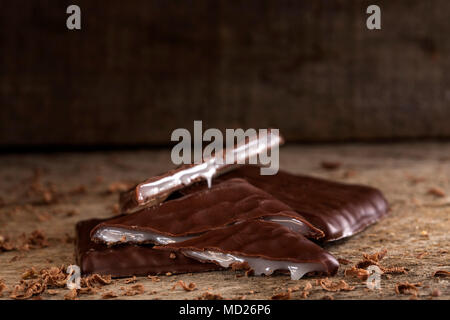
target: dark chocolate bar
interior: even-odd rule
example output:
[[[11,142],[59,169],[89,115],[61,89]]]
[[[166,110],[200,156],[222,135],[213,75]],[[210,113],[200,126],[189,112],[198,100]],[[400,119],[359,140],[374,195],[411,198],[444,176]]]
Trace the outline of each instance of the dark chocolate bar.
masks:
[[[96,226],[91,233],[92,240],[110,244],[127,242],[164,244],[176,241],[183,241],[190,237],[215,229],[250,219],[264,219],[273,221],[286,226],[308,237],[319,238],[323,236],[323,232],[315,228],[298,213],[282,202],[276,199],[269,194],[253,186],[243,179],[235,178],[215,183],[210,189],[206,187],[191,193],[150,208],[145,208],[140,211],[108,220]]]
[[[265,191],[294,209],[316,227],[322,230],[326,234],[322,241],[332,241],[350,236],[363,230],[368,226],[376,222],[388,212],[388,204],[382,193],[377,189],[366,186],[340,183],[302,175],[294,175],[280,170],[275,176],[261,175],[258,166],[245,165],[216,178],[216,182],[238,177],[245,179],[253,185]]]
[[[226,160],[229,155],[236,159],[237,163],[247,163],[244,161],[284,143],[283,137],[269,129],[266,136],[256,136],[246,140],[242,145],[236,145],[230,150],[224,150],[208,159],[204,159],[202,163],[185,165],[161,175],[151,178],[137,185],[130,190],[120,195],[119,204],[122,213],[132,213],[144,207],[150,207],[158,204],[162,202],[172,193],[197,182],[206,180],[210,186],[212,178],[236,167],[236,163],[226,163]]]
[[[90,240],[90,232],[96,225],[105,220],[94,219],[79,222],[76,226],[76,260],[83,274],[92,274],[96,273],[116,277],[140,276],[164,274],[168,272],[173,274],[201,272],[217,270],[223,269],[216,264],[210,263],[203,263],[185,256],[179,253],[172,253],[168,251],[155,250],[152,246],[141,246],[129,245],[110,247],[100,244],[95,243]]]
[[[165,246],[156,246],[155,249],[164,250],[179,250],[186,256],[206,262],[213,262],[223,267],[232,267],[236,264],[245,265],[257,275],[263,274],[269,275],[276,271],[290,272],[293,280],[301,278],[304,274],[311,273],[333,275],[337,272],[339,265],[338,261],[330,254],[314,243],[301,235],[275,223],[261,220],[249,220],[231,226],[207,232],[197,237],[182,242],[172,243]]]

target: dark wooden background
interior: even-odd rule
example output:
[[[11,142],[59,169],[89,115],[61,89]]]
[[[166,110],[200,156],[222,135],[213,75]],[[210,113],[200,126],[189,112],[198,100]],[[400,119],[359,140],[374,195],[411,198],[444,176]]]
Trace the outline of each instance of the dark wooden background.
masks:
[[[258,1],[218,1],[78,0],[74,1],[40,0],[0,0],[0,146],[79,145],[163,145],[169,142],[171,131],[179,127],[192,128],[193,120],[203,120],[205,127],[231,128],[236,127],[278,127],[289,141],[303,142],[407,139],[414,138],[450,138],[450,132],[450,18],[450,2],[446,0],[430,0],[360,1],[356,0]],[[379,4],[382,9],[382,31],[370,31],[365,28],[366,9],[369,4]],[[66,27],[66,7],[70,4],[80,5],[82,12],[82,31],[69,31]]]

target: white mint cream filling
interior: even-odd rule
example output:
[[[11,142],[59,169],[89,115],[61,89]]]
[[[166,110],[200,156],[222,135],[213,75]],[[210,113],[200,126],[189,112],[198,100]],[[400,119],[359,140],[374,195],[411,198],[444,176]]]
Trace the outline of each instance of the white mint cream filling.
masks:
[[[193,237],[194,236],[176,237],[166,236],[161,234],[149,231],[133,230],[117,227],[105,227],[98,229],[95,233],[93,237],[108,244],[115,244],[125,242],[144,243],[154,243],[164,245],[169,243],[185,241]],[[265,217],[264,220],[272,221],[288,228],[293,231],[301,234],[305,234],[309,232],[308,226],[296,219],[282,216],[271,216],[269,217]]]
[[[267,260],[262,258],[246,257],[211,251],[190,251],[183,251],[186,256],[199,260],[211,262],[214,261],[224,268],[228,268],[232,263],[242,263],[246,262],[256,275],[270,275],[277,270],[289,270],[292,280],[298,280],[304,276],[307,273],[314,271],[326,271],[324,266],[319,263],[295,263],[288,261]]]

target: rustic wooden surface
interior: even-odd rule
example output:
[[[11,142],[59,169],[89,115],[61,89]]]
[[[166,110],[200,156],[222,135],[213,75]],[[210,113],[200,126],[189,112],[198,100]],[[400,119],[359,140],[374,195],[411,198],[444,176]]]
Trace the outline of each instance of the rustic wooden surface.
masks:
[[[219,128],[242,127],[279,127],[289,141],[371,140],[376,139],[427,137],[450,137],[449,117],[450,49],[449,0],[377,0],[382,10],[382,30],[370,31],[365,27],[367,6],[374,3],[370,0],[308,0],[296,1],[274,0],[168,1],[164,0],[102,1],[77,0],[82,12],[82,30],[67,31],[65,10],[71,1],[33,0],[2,1],[0,13],[0,146],[56,144],[90,145],[95,144],[167,144],[171,132],[177,127],[192,128],[192,120],[203,120],[205,126]]]
[[[363,281],[343,276],[344,270],[351,266],[342,265],[333,280],[345,280],[356,289],[345,292],[327,292],[310,277],[294,282],[286,276],[260,277],[238,277],[231,271],[189,275],[161,276],[161,282],[153,282],[146,278],[138,278],[138,282],[144,285],[145,293],[131,297],[121,296],[120,286],[130,287],[123,279],[115,280],[113,284],[103,287],[102,292],[111,290],[120,295],[117,299],[192,299],[207,291],[220,294],[225,298],[236,298],[243,295],[248,299],[266,299],[296,284],[305,285],[308,280],[313,286],[309,299],[321,299],[330,295],[335,299],[409,299],[411,295],[400,295],[395,292],[395,285],[400,282],[422,283],[417,299],[450,299],[450,289],[448,280],[431,276],[437,270],[450,270],[450,167],[450,144],[427,143],[410,144],[375,145],[303,146],[285,146],[281,152],[281,167],[292,172],[305,173],[341,181],[362,183],[378,187],[384,192],[391,205],[391,211],[388,217],[358,235],[326,247],[337,257],[347,259],[354,263],[358,262],[363,252],[372,253],[386,248],[388,252],[382,263],[386,266],[402,266],[410,270],[407,275],[392,275],[389,279],[383,276],[381,280],[381,290],[369,291]],[[37,229],[41,230],[49,237],[49,247],[41,249],[0,253],[0,279],[4,279],[10,289],[19,282],[22,272],[32,266],[37,268],[73,264],[74,244],[64,242],[65,234],[74,235],[74,224],[80,220],[95,217],[107,217],[112,215],[117,195],[106,192],[112,183],[137,181],[169,168],[169,150],[164,150],[120,152],[4,155],[0,157],[0,193],[2,204],[0,211],[0,234],[29,233]],[[33,198],[25,195],[36,172],[40,172],[42,184],[52,183],[57,191],[68,191],[83,186],[87,192],[73,193],[56,204],[33,204]],[[172,286],[179,280],[196,283],[198,289],[187,293],[179,287],[172,291]],[[319,165],[323,161],[338,161],[343,165],[334,171],[325,170]],[[60,299],[67,293],[67,289],[59,289],[56,295],[43,294],[43,299]],[[447,196],[441,197],[427,193],[430,188],[441,188]],[[101,297],[99,293],[95,295],[82,295],[80,299],[97,299]],[[431,293],[437,289],[442,293],[439,297],[432,297]],[[300,299],[300,292],[293,292],[292,299]],[[8,299],[8,291],[2,299]]]

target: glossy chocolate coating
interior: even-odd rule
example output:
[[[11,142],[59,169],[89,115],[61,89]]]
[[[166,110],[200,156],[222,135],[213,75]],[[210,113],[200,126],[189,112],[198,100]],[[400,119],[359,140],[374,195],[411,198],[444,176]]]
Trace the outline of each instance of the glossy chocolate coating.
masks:
[[[275,223],[259,220],[249,220],[244,222],[227,227],[210,231],[199,236],[182,242],[172,243],[165,246],[156,246],[155,249],[164,250],[171,250],[176,249],[182,252],[191,251],[207,251],[218,252],[243,257],[260,258],[266,260],[286,261],[299,264],[306,263],[316,263],[320,265],[322,270],[327,270],[324,273],[328,275],[333,275],[337,272],[339,265],[338,261],[334,257],[319,246],[301,235]]]
[[[212,263],[202,263],[175,252],[175,258],[170,258],[171,251],[156,250],[151,246],[144,246],[126,245],[111,247],[95,243],[90,240],[90,232],[96,225],[105,220],[94,219],[79,222],[76,226],[76,260],[83,274],[91,274],[95,273],[119,277],[155,275],[171,272],[172,274],[202,272],[224,269]]]
[[[280,170],[275,176],[261,175],[259,167],[246,165],[225,174],[217,178],[216,182],[238,177],[245,179],[253,185],[265,191],[288,205],[299,213],[315,226],[325,233],[324,241],[331,241],[340,239],[350,236],[363,230],[368,226],[374,223],[388,212],[388,204],[382,193],[377,189],[366,186],[340,183],[302,175],[294,175]]]
[[[101,241],[94,236],[98,229],[111,227],[137,231],[147,231],[174,237],[181,237],[200,234],[204,232],[219,228],[241,221],[252,219],[279,216],[297,219],[305,225],[304,235],[313,238],[319,238],[323,236],[322,232],[314,227],[299,214],[287,205],[273,197],[269,194],[253,186],[243,179],[236,178],[214,183],[211,189],[206,187],[173,200],[167,201],[157,206],[146,208],[134,213],[105,221],[92,230],[91,236],[94,241]]]
[[[171,193],[200,181],[206,180],[210,187],[212,178],[236,167],[238,163],[246,163],[246,161],[266,151],[283,144],[284,140],[278,133],[268,129],[267,134],[259,134],[255,136],[249,137],[241,144],[235,144],[232,148],[223,150],[222,152],[205,159],[200,164],[193,164],[183,165],[166,173],[146,180],[120,196],[120,208],[122,213],[133,213],[141,207],[150,207],[158,204],[165,200]],[[226,161],[232,159],[232,163]]]

